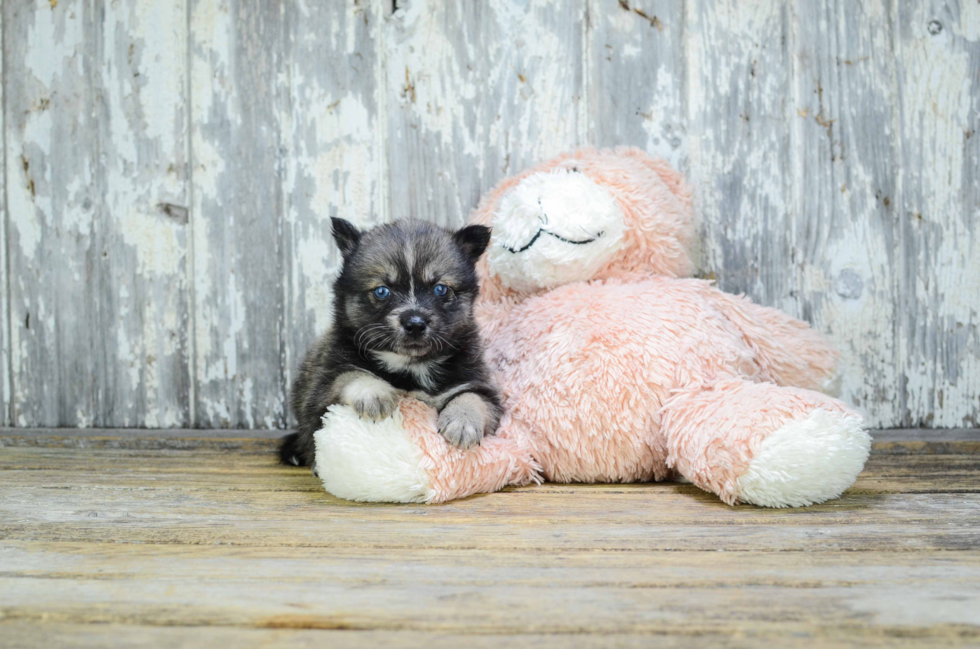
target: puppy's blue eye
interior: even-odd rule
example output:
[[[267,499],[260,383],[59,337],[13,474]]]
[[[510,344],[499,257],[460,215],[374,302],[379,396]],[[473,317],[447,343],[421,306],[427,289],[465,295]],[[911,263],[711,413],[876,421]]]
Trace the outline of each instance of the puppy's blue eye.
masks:
[[[441,297],[447,295],[449,289],[446,285],[440,284],[436,284],[433,290],[436,295]]]
[[[390,295],[390,291],[387,287],[383,286],[378,286],[380,287],[375,288],[373,292],[375,296],[379,299],[386,299]]]

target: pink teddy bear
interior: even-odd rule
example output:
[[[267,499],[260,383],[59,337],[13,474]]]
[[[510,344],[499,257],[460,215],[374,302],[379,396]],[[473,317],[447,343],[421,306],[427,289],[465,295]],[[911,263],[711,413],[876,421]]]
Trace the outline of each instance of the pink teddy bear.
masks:
[[[687,278],[694,268],[688,250],[694,234],[691,193],[678,171],[634,148],[569,153],[504,181],[483,200],[470,221],[492,226],[491,246],[478,264],[482,285],[476,312],[486,340],[486,355],[504,395],[506,413],[496,434],[467,451],[452,447],[436,432],[436,411],[419,401],[406,397],[392,418],[376,423],[360,419],[348,406],[331,406],[316,437],[316,470],[328,491],[341,498],[363,501],[436,503],[534,482],[617,482],[660,481],[679,475],[730,504],[742,502],[771,507],[804,506],[837,497],[853,483],[868,457],[871,441],[860,416],[845,404],[818,391],[832,385],[839,354],[809,326],[778,311],[720,291],[708,281]]]

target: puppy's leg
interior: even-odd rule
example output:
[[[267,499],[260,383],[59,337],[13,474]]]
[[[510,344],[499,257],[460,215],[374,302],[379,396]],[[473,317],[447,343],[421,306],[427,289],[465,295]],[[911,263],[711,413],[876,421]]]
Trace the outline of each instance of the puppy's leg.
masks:
[[[462,448],[469,448],[478,443],[486,435],[492,434],[496,429],[501,414],[499,405],[474,392],[465,392],[452,398],[440,412],[438,422],[439,432],[449,443]]]
[[[389,417],[394,411],[397,406],[401,393],[387,382],[367,372],[358,371],[341,374],[334,382],[333,389],[337,402],[350,406],[363,418],[379,421]]]

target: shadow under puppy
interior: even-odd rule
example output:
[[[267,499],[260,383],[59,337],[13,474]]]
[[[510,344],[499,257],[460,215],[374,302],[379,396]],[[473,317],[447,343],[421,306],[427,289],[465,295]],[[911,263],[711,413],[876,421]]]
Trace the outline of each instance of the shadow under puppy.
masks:
[[[472,310],[479,288],[474,264],[489,244],[490,229],[474,224],[453,232],[419,220],[404,220],[380,226],[363,233],[344,219],[332,218],[332,231],[343,257],[343,269],[334,284],[334,325],[308,350],[292,389],[291,400],[299,431],[284,437],[279,448],[282,463],[308,467],[314,462],[314,433],[322,427],[321,419],[330,405],[343,404],[352,407],[361,417],[380,421],[393,413],[401,396],[409,394],[426,402],[439,412],[438,430],[451,444],[468,448],[496,430],[502,411],[501,398],[484,363],[482,346]]]

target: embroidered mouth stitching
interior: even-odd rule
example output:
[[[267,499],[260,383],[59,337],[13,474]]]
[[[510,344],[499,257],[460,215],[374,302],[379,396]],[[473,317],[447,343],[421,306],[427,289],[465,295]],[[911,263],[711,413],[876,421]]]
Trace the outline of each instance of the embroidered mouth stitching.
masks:
[[[533,246],[542,234],[547,234],[565,243],[576,245],[583,245],[593,242],[603,235],[604,232],[597,233],[596,236],[585,240],[575,240],[567,239],[559,235],[544,229],[539,229],[530,241],[520,249],[515,249],[504,245],[503,247],[510,252],[516,254],[526,251]]]

